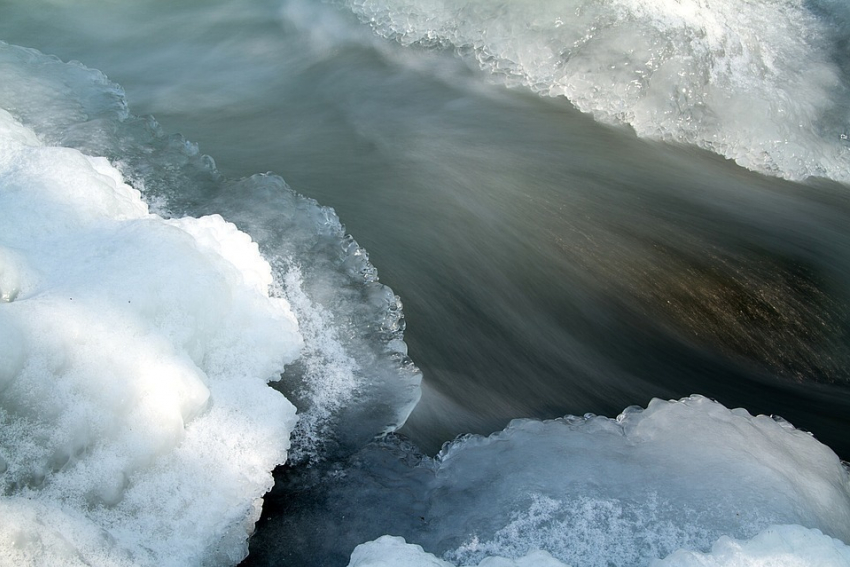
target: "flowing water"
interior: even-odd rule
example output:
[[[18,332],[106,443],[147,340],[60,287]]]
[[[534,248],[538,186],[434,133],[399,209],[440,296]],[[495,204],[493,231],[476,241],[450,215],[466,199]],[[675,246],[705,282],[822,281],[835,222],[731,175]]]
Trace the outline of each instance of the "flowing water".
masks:
[[[0,39],[100,71],[123,88],[36,53],[21,67],[0,68],[5,108],[46,142],[106,156],[162,217],[219,214],[260,243],[279,297],[287,299],[305,342],[300,356],[290,355],[279,388],[304,415],[295,430],[289,466],[276,471],[277,486],[267,499],[247,565],[344,565],[355,546],[385,534],[399,535],[459,564],[477,564],[485,555],[523,556],[532,546],[573,564],[642,564],[682,547],[704,551],[723,533],[750,539],[769,524],[802,524],[848,541],[842,524],[850,509],[792,516],[781,505],[761,507],[769,495],[748,502],[718,478],[738,474],[752,495],[756,470],[776,452],[793,454],[783,476],[827,458],[790,447],[772,428],[742,438],[701,398],[627,414],[618,427],[659,432],[661,448],[630,454],[599,437],[576,443],[568,460],[598,472],[621,462],[610,478],[644,478],[640,488],[616,480],[616,489],[597,491],[592,480],[571,480],[578,488],[566,495],[557,486],[565,463],[551,457],[550,438],[591,435],[602,418],[570,418],[570,434],[520,421],[493,438],[491,452],[475,453],[477,437],[461,439],[432,459],[443,444],[462,434],[500,432],[514,418],[554,419],[565,415],[616,415],[632,405],[647,406],[653,398],[709,397],[729,408],[782,417],[844,458],[850,457],[850,11],[841,1],[592,1],[232,0],[170,3],[54,0],[0,2]],[[737,462],[721,474],[667,465],[689,479],[650,509],[635,502],[665,492],[667,484],[653,485],[660,455],[678,452],[705,469]],[[537,489],[522,502],[511,500],[511,488],[455,488],[458,481],[503,463]],[[687,495],[694,483],[725,495],[718,506],[743,506],[751,516],[729,523],[702,514],[707,502]],[[59,124],[63,119],[41,110],[67,87],[88,115],[78,131]],[[118,119],[96,117],[88,102],[107,92],[130,110]],[[583,555],[575,551],[619,518],[627,527],[602,531],[616,545]],[[681,534],[664,531],[682,519],[666,507],[670,501],[691,511]],[[481,510],[474,519],[435,501]],[[400,431],[375,445],[367,443],[376,432]],[[691,431],[690,446],[670,431]],[[642,544],[631,547],[627,533],[640,533]],[[505,483],[497,473],[481,486]],[[583,509],[608,510],[601,520]],[[770,426],[789,431],[781,417]]]

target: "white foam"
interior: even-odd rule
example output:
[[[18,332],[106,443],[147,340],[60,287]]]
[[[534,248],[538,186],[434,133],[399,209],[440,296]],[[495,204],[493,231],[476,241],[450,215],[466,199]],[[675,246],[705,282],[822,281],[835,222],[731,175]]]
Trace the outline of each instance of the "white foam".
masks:
[[[698,145],[732,159],[747,168],[793,179],[820,176],[849,181],[847,88],[839,61],[832,59],[845,39],[846,7],[835,3],[782,0],[778,2],[745,2],[738,0],[620,0],[602,3],[592,0],[495,2],[474,0],[459,5],[449,0],[348,0],[346,4],[380,34],[405,44],[450,45],[475,57],[483,68],[544,95],[567,97],[576,107],[606,122],[631,125],[639,136]]]
[[[259,514],[262,495],[272,486],[272,467],[284,461],[296,415],[291,403],[268,386],[298,354],[302,343],[286,301],[270,297],[271,270],[250,238],[218,216],[165,220],[149,213],[140,196],[105,159],[86,156],[76,150],[43,146],[33,132],[0,110],[0,298],[0,473],[5,495],[0,501],[0,564],[180,565],[237,562],[246,552],[247,539]]]

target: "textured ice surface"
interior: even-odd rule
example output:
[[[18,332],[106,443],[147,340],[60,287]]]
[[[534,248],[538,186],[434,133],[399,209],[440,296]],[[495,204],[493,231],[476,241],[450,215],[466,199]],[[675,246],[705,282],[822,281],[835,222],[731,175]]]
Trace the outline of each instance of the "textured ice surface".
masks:
[[[850,563],[850,548],[838,540],[824,535],[820,531],[795,525],[770,526],[750,540],[737,540],[724,536],[715,543],[709,553],[679,550],[662,560],[656,560],[651,563],[652,567],[794,567],[847,567]],[[349,567],[454,567],[452,564],[424,551],[420,546],[405,543],[403,538],[384,536],[375,541],[359,545],[352,554]],[[478,567],[562,567],[566,565],[545,552],[537,550],[515,559],[492,556],[481,561]]]
[[[0,565],[163,565],[232,564],[243,557],[274,468],[285,460],[296,420],[291,398],[302,412],[295,450],[299,459],[319,459],[330,451],[352,451],[380,433],[401,425],[418,398],[419,373],[406,356],[400,300],[379,282],[365,252],[346,233],[333,211],[295,193],[278,176],[262,175],[238,181],[223,180],[208,157],[180,136],[165,136],[153,120],[134,117],[127,110],[121,89],[98,72],[29,50],[0,43],[0,276],[0,518]],[[305,321],[299,334],[296,316]]]
[[[352,553],[349,567],[453,567],[452,564],[424,551],[421,546],[406,543],[403,538],[388,536],[383,536],[377,540],[359,545]],[[563,563],[555,559],[546,552],[537,550],[517,559],[512,559],[494,556],[486,558],[479,563],[477,567],[565,567]]]
[[[273,277],[255,242],[218,216],[166,219],[148,213],[148,207],[106,159],[89,157],[73,149],[45,146],[6,110],[0,110],[0,357],[0,518],[0,565],[192,565],[235,562],[243,556],[265,492],[272,486],[271,470],[285,460],[296,409],[269,385],[299,353],[302,342],[287,301],[268,296]]]
[[[822,566],[827,567],[850,567],[850,547],[838,540],[825,535],[817,530],[794,525],[784,525],[767,528],[751,539],[742,541],[726,537],[720,538],[712,547],[711,552],[703,554],[697,552],[680,550],[663,559],[652,563],[652,567],[800,567]]]
[[[706,398],[695,396],[675,402],[653,400],[645,410],[631,407],[614,420],[598,416],[547,421],[517,420],[502,432],[486,438],[474,436],[455,442],[440,454],[433,512],[438,516],[453,516],[459,509],[476,510],[466,536],[458,539],[451,529],[441,530],[439,537],[451,558],[465,563],[489,555],[516,555],[540,547],[567,563],[586,565],[633,565],[664,556],[678,548],[704,549],[719,536],[750,537],[770,524],[801,524],[846,540],[850,539],[850,496],[847,472],[834,453],[807,434],[766,416],[752,416],[743,410],[730,410]]]
[[[640,136],[698,145],[734,160],[744,167],[792,179],[821,175],[848,182],[848,70],[842,54],[848,31],[848,4],[831,0],[760,2],[737,0],[618,0],[610,3],[591,0],[514,0],[509,2],[432,0],[347,0],[343,2],[379,33],[407,45],[450,46],[477,59],[481,67],[542,94],[567,97],[575,106],[603,121],[630,125]]]
[[[0,104],[22,120],[48,143],[76,148],[89,154],[107,156],[158,214],[168,217],[220,214],[251,236],[271,263],[274,279],[273,294],[287,299],[300,323],[305,346],[299,359],[289,366],[278,387],[298,408],[300,416],[289,459],[317,461],[328,454],[357,450],[378,433],[394,430],[402,424],[418,400],[421,375],[408,357],[403,337],[404,323],[400,299],[380,281],[364,250],[345,231],[334,211],[296,193],[279,176],[263,174],[236,181],[222,178],[211,159],[180,135],[166,136],[153,119],[135,117],[128,112],[122,90],[99,72],[75,63],[68,64],[33,50],[0,43],[0,72],[5,79],[0,86]]]
[[[516,558],[541,549],[568,565],[609,567],[643,565],[681,549],[707,552],[720,536],[749,539],[771,525],[797,524],[846,541],[850,538],[850,497],[848,472],[830,449],[782,420],[729,409],[706,398],[695,396],[678,401],[653,400],[646,409],[628,408],[616,420],[598,416],[572,417],[549,421],[517,420],[503,431],[487,437],[467,436],[450,443],[434,460],[423,456],[404,443],[390,439],[366,448],[339,469],[329,470],[318,482],[321,487],[311,499],[291,493],[291,506],[286,511],[290,535],[322,533],[327,537],[305,542],[303,564],[309,564],[309,557],[347,557],[357,544],[390,534],[422,547],[429,553],[456,565],[476,565],[489,556]]]

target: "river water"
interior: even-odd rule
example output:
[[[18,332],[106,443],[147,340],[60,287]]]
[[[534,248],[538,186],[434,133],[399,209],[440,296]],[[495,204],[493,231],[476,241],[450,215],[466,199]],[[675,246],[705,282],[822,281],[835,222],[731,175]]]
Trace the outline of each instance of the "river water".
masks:
[[[515,418],[552,418],[589,413],[614,416],[628,406],[702,393],[730,408],[781,416],[845,457],[850,457],[850,202],[846,148],[846,9],[837,4],[782,2],[742,8],[734,2],[678,3],[681,14],[652,2],[569,2],[466,3],[455,8],[440,2],[314,2],[307,0],[248,0],[201,2],[27,2],[0,3],[0,39],[97,68],[123,87],[132,114],[153,115],[166,133],[180,133],[214,159],[219,172],[230,180],[273,171],[297,192],[333,209],[403,304],[408,355],[423,373],[422,398],[400,432],[427,455],[462,433],[491,434]]]

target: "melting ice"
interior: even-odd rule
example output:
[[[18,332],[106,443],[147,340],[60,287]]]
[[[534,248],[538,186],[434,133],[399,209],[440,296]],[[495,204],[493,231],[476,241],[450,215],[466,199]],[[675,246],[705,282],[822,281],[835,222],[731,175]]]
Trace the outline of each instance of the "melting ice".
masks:
[[[848,78],[842,34],[850,17],[846,4],[829,0],[762,2],[674,0],[620,0],[602,3],[591,0],[494,2],[479,0],[458,3],[450,1],[351,0],[343,2],[380,34],[406,44],[450,46],[475,58],[482,68],[542,94],[567,97],[576,107],[603,121],[630,125],[640,136],[697,145],[723,155],[748,168],[792,179],[822,176],[847,182],[848,178]]]
[[[825,535],[817,530],[810,530],[797,526],[775,526],[765,530],[751,540],[741,541],[726,537],[719,539],[708,553],[680,550],[662,560],[654,560],[649,564],[653,567],[717,567],[730,565],[754,567],[768,565],[776,567],[802,567],[814,565],[847,565],[850,560],[850,549],[840,541]],[[353,553],[349,567],[454,567],[450,563],[425,552],[420,546],[408,544],[401,538],[385,536],[376,541],[358,546]],[[515,559],[492,555],[478,563],[478,567],[562,567],[566,565],[544,551],[535,551]]]
[[[120,89],[97,72],[26,49],[0,44],[1,105],[0,116],[0,297],[0,458],[3,486],[0,562],[6,564],[189,565],[235,563],[243,557],[274,467],[285,462],[292,433],[298,459],[314,459],[361,443],[402,423],[418,397],[419,373],[405,356],[399,300],[378,281],[365,253],[346,235],[334,213],[292,192],[279,178],[263,175],[224,186],[211,161],[179,137],[164,137],[154,122],[129,115]],[[216,199],[245,202],[256,211],[230,206],[230,219],[252,223],[259,243],[214,212]],[[299,403],[302,415],[297,429],[293,404],[266,384],[277,381],[288,364],[281,390]],[[168,218],[150,212],[139,191],[125,184],[129,177]],[[204,190],[209,211],[188,210]],[[274,257],[274,268],[260,254],[261,246]],[[94,157],[60,143],[112,158]]]
[[[594,416],[547,421],[520,420],[491,437],[463,436],[431,459],[394,437],[368,442],[401,426],[418,397],[419,374],[406,355],[400,299],[378,281],[374,267],[331,210],[297,194],[273,174],[228,181],[194,145],[128,113],[121,90],[97,71],[0,43],[0,301],[0,564],[232,565],[242,558],[275,466],[294,456],[293,482],[323,487],[320,501],[305,499],[287,518],[297,563],[310,565],[331,558],[341,565],[575,565],[850,564],[850,484],[846,468],[828,448],[782,421],[730,409],[699,396],[626,410],[617,420]],[[589,1],[560,5],[541,3],[393,3],[363,0],[349,6],[381,34],[408,44],[452,45],[492,70],[548,95],[563,95],[599,119],[630,124],[640,135],[704,146],[754,169],[796,179],[819,174],[846,181],[844,73],[818,9],[842,18],[846,11],[825,1],[811,7],[789,0],[775,10],[756,3],[618,2],[610,12]]]
[[[285,521],[296,537],[311,533],[331,534],[330,538],[307,542],[302,549],[288,554],[299,564],[309,564],[309,557],[331,557],[358,544],[359,534],[390,534],[422,547],[440,561],[419,555],[396,539],[381,538],[352,555],[352,565],[380,565],[402,557],[412,565],[479,565],[489,557],[520,558],[541,551],[568,565],[615,566],[649,565],[653,560],[670,557],[670,565],[689,555],[679,549],[702,553],[729,545],[719,538],[757,539],[743,547],[785,553],[805,564],[808,546],[834,548],[835,565],[846,565],[850,532],[850,480],[847,469],[830,449],[783,420],[727,408],[699,395],[677,401],[654,400],[646,409],[631,407],[615,419],[598,416],[572,417],[548,421],[518,420],[492,436],[465,436],[447,445],[434,459],[422,455],[404,441],[391,439],[369,446],[346,462],[344,476],[330,470],[318,482],[323,485],[324,499],[307,509],[297,495]],[[785,527],[760,535],[778,524]]]
[[[3,109],[0,113],[0,204],[4,220],[0,229],[0,336],[0,451],[4,496],[0,503],[0,559],[6,564],[184,565],[238,560],[271,482],[270,468],[284,461],[296,410],[283,396],[266,386],[297,356],[302,343],[295,320],[285,300],[268,296],[272,272],[249,237],[218,216],[166,220],[150,213],[138,193],[123,182],[120,173],[103,158],[92,158],[72,149],[46,146],[28,129]]]

